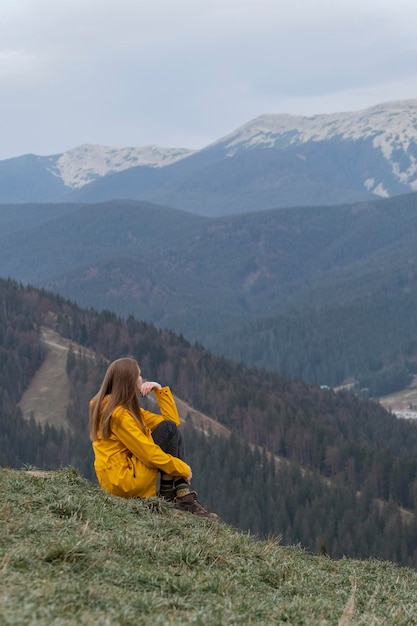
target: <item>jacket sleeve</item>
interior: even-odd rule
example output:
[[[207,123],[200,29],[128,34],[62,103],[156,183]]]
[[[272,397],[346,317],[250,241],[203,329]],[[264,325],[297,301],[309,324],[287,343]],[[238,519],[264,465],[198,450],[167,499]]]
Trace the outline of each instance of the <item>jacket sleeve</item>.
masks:
[[[162,414],[158,414],[142,409],[141,413],[143,421],[152,432],[160,422],[164,420],[171,420],[178,426],[180,426],[180,419],[175,402],[169,387],[167,386],[160,389],[155,389],[154,391],[161,413]]]
[[[144,434],[134,418],[126,409],[119,408],[114,411],[112,418],[112,432],[134,456],[138,458],[145,466],[158,469],[169,475],[187,477],[190,472],[190,467],[182,460],[166,453],[148,437]]]

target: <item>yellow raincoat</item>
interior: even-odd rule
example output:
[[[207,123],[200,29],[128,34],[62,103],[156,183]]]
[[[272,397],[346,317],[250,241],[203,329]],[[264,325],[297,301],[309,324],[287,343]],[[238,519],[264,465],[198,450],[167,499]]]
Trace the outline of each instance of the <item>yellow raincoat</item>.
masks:
[[[141,409],[142,418],[147,432],[143,432],[137,422],[128,410],[120,406],[113,411],[111,418],[111,433],[108,439],[99,438],[93,442],[93,446],[95,457],[94,467],[100,486],[107,491],[115,495],[123,497],[147,497],[156,495],[158,470],[170,475],[186,478],[190,473],[190,468],[185,462],[162,451],[160,447],[154,443],[151,433],[161,421],[168,419],[180,426],[180,420],[175,402],[168,386],[154,391],[161,413],[157,414]]]

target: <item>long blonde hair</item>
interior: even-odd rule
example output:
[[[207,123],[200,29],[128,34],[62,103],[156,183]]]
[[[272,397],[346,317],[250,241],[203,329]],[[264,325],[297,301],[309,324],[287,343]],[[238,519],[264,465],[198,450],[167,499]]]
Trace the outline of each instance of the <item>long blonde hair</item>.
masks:
[[[89,420],[90,440],[95,441],[98,439],[99,435],[103,438],[109,438],[111,431],[111,426],[110,422],[112,413],[116,407],[121,406],[129,411],[133,416],[142,430],[146,431],[141,416],[141,410],[138,395],[137,383],[140,370],[137,361],[132,358],[121,358],[112,362],[109,366],[104,377],[102,384],[98,392],[90,402]]]

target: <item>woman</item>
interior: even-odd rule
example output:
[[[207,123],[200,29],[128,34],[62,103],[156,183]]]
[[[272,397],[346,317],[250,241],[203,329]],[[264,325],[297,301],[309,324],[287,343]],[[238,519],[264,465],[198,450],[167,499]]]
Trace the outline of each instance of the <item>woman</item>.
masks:
[[[217,515],[209,512],[198,502],[196,493],[189,489],[193,471],[185,461],[183,440],[179,430],[180,420],[174,400],[169,387],[163,387],[157,382],[143,382],[140,369],[134,358],[122,358],[110,363],[99,391],[91,401],[89,418],[90,434],[95,456],[94,466],[99,483],[103,489],[115,495],[123,497],[147,497],[156,495],[159,472],[161,476],[159,496],[174,502],[177,509],[216,520]],[[138,395],[147,396],[152,390],[155,394],[161,413],[157,414],[140,408]]]

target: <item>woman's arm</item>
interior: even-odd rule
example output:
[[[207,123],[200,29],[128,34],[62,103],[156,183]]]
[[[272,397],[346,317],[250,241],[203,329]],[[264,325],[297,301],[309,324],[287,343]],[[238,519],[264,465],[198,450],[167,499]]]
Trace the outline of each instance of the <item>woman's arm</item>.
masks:
[[[178,426],[180,426],[180,419],[176,405],[170,389],[166,385],[166,387],[153,388],[159,407],[161,413],[157,414],[143,409],[141,411],[142,418],[146,426],[152,431],[153,431],[158,424],[164,420],[171,420]],[[141,386],[145,385],[148,383],[145,383]]]
[[[167,474],[186,478],[190,475],[191,471],[190,467],[182,460],[166,453],[148,437],[145,435],[131,414],[126,410],[120,407],[113,412],[112,421],[112,432],[132,454],[148,467],[157,468]]]

